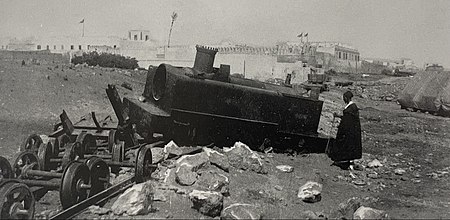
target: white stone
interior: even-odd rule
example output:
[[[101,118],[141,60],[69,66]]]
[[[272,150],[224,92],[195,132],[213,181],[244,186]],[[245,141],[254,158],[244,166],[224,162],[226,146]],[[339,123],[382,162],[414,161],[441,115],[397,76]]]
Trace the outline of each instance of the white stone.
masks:
[[[235,203],[223,209],[221,215],[221,219],[250,219],[255,220],[260,219],[262,218],[262,214],[259,206],[254,205],[250,204],[240,203]]]
[[[193,204],[193,208],[197,210],[201,213],[208,216],[213,217],[219,216],[223,208],[223,198],[222,194],[217,192],[205,191],[193,190],[189,195],[189,197]]]
[[[372,168],[381,167],[383,166],[379,160],[375,159],[374,160],[368,163],[367,167]]]
[[[153,199],[153,192],[154,194],[153,188],[150,181],[138,184],[137,184],[132,187],[128,189],[121,195],[119,197],[114,203],[111,208],[111,209],[115,215],[119,215],[126,214],[130,216],[145,214],[147,214],[151,206]]]
[[[358,208],[353,215],[353,219],[387,219],[388,217],[386,213],[384,211],[375,209],[368,207],[366,207],[362,206]]]
[[[289,173],[293,171],[295,169],[291,166],[287,165],[279,165],[275,167],[283,172]]]
[[[399,168],[398,168],[394,170],[394,173],[398,175],[403,175],[406,171],[406,170]]]
[[[321,199],[322,184],[316,182],[310,181],[309,181],[302,186],[300,188],[297,196],[301,199],[306,202],[312,202],[312,203],[320,201]]]

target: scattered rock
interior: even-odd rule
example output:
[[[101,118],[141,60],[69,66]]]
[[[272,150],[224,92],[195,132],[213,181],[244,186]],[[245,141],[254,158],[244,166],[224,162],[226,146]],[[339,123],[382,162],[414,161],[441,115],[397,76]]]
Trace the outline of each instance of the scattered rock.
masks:
[[[367,178],[368,177],[372,179],[377,179],[378,178],[378,174],[375,172],[367,174]]]
[[[387,213],[383,212],[385,211],[375,209],[368,207],[367,207],[362,206],[358,208],[353,215],[353,219],[387,219],[388,217]]]
[[[198,173],[191,171],[193,170],[193,166],[186,163],[182,163],[177,169],[175,173],[176,175],[176,180],[180,185],[187,186],[193,185],[197,180]]]
[[[153,200],[153,195],[154,191],[150,181],[138,184],[137,184],[132,187],[128,189],[121,195],[119,197],[114,203],[111,208],[111,209],[115,215],[119,215],[126,214],[131,216],[143,214],[147,213],[151,207],[151,204]]]
[[[317,213],[309,210],[302,212],[302,218],[305,219],[327,219],[325,215],[322,213]]]
[[[250,219],[254,220],[261,219],[262,217],[262,213],[259,207],[255,205],[249,204],[239,203],[235,203],[223,209],[222,213],[221,214],[221,219]]]
[[[186,155],[198,153],[202,151],[202,148],[200,147],[179,147],[175,142],[171,141],[169,143],[165,145],[164,150],[165,159],[175,158],[184,155]]]
[[[226,176],[215,171],[207,170],[209,171],[201,172],[201,173],[196,183],[201,188],[206,190],[220,192],[224,195],[228,195],[229,193],[229,187],[228,189],[229,182],[229,178]]]
[[[156,189],[154,190],[153,201],[158,201],[165,202],[167,199],[164,193],[164,190],[158,189]]]
[[[222,194],[215,192],[205,191],[193,190],[189,195],[190,200],[192,201],[193,205],[192,207],[197,210],[201,213],[208,216],[213,217],[219,216],[223,208],[223,198]]]
[[[233,147],[229,148],[224,148],[225,155],[226,154],[227,154],[229,161],[230,165],[236,168],[244,170],[250,170],[259,173],[264,174],[268,173],[267,172],[263,164],[261,159],[258,154],[252,151],[248,146],[243,143],[239,142],[236,142]]]
[[[163,148],[153,147],[152,149],[151,147],[152,157],[152,163],[155,164],[159,163],[164,160],[165,155],[164,154],[164,150]]]
[[[381,167],[383,166],[379,160],[375,159],[374,160],[368,163],[367,167],[370,168],[374,168]]]
[[[276,168],[282,171],[283,172],[284,172],[288,173],[293,172],[294,168],[292,166],[286,165],[279,165],[277,166],[276,167]]]
[[[281,186],[277,185],[275,185],[274,188],[279,191],[282,191],[283,189]]]
[[[183,164],[186,164],[191,166],[191,171],[195,172],[204,166],[209,162],[209,158],[205,152],[201,152],[193,155],[185,155],[179,158],[175,163],[178,167],[179,166]]]
[[[367,184],[364,180],[360,179],[356,179],[358,180],[353,180],[352,183],[358,186],[362,186]]]
[[[355,211],[361,206],[361,202],[360,198],[356,197],[355,197],[348,199],[346,202],[340,203],[337,210],[333,211],[331,215],[330,214],[330,219],[352,219]]]
[[[398,168],[394,170],[394,173],[398,175],[403,175],[406,171],[406,170],[399,168]]]
[[[133,90],[131,84],[126,82],[124,82],[120,85],[124,88],[125,88],[129,90]]]
[[[322,184],[316,182],[310,181],[309,181],[302,186],[300,188],[297,196],[305,202],[309,202],[312,203],[320,201],[321,199]]]
[[[93,206],[88,207],[88,211],[93,214],[99,215],[103,215],[108,214],[111,210],[107,208],[100,207],[95,205],[91,205]]]
[[[203,147],[203,151],[208,155],[210,163],[227,172],[229,172],[230,166],[230,164],[227,156],[219,152],[205,147],[204,149]]]

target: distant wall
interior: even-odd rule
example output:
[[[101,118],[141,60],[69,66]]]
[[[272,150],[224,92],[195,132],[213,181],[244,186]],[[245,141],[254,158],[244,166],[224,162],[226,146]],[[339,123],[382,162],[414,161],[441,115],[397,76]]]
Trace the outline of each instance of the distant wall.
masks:
[[[50,53],[50,51],[0,51],[0,59],[2,60],[17,61],[21,61],[23,60],[27,62],[31,62],[33,59],[38,62],[41,63],[68,63],[70,62],[70,58],[67,54],[62,54]]]
[[[376,63],[372,63],[365,61],[361,61],[361,66],[359,71],[357,71],[361,73],[372,74],[381,74],[383,71],[384,70],[392,71],[393,70],[381,64]]]

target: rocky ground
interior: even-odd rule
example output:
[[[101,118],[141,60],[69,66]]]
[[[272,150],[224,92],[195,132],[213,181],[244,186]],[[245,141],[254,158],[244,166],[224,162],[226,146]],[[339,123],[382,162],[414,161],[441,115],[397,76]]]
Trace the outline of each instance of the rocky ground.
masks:
[[[363,157],[352,170],[342,170],[332,165],[328,157],[322,154],[294,155],[252,152],[242,143],[237,143],[233,146],[211,146],[199,150],[194,154],[184,155],[186,149],[171,142],[166,147],[153,149],[154,160],[160,161],[158,170],[154,173],[152,181],[135,186],[122,196],[112,199],[103,207],[92,207],[78,217],[83,218],[121,219],[138,218],[246,218],[319,218],[386,217],[407,219],[416,218],[450,218],[450,187],[449,183],[450,157],[450,119],[427,114],[402,110],[396,103],[396,97],[409,79],[383,76],[335,75],[333,81],[354,81],[352,87],[331,87],[330,91],[320,94],[325,103],[318,132],[335,135],[338,121],[332,122],[332,113],[341,111],[343,106],[341,95],[348,88],[355,93],[355,101],[359,107],[363,132]],[[115,116],[104,91],[108,83],[116,84],[121,95],[137,96],[142,93],[145,80],[145,71],[128,71],[106,68],[63,65],[31,65],[21,66],[19,62],[0,61],[0,147],[3,156],[10,158],[26,136],[32,133],[49,133],[64,108],[72,120],[76,121],[94,110],[102,118],[108,115]],[[50,192],[37,203],[37,218],[47,217],[59,209],[58,192]],[[125,170],[116,180],[132,174]]]

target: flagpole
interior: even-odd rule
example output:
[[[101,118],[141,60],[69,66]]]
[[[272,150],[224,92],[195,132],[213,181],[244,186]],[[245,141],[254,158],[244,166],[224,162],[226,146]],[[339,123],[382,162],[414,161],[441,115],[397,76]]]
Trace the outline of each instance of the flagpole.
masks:
[[[83,20],[83,24],[82,37],[84,37],[84,18]]]

